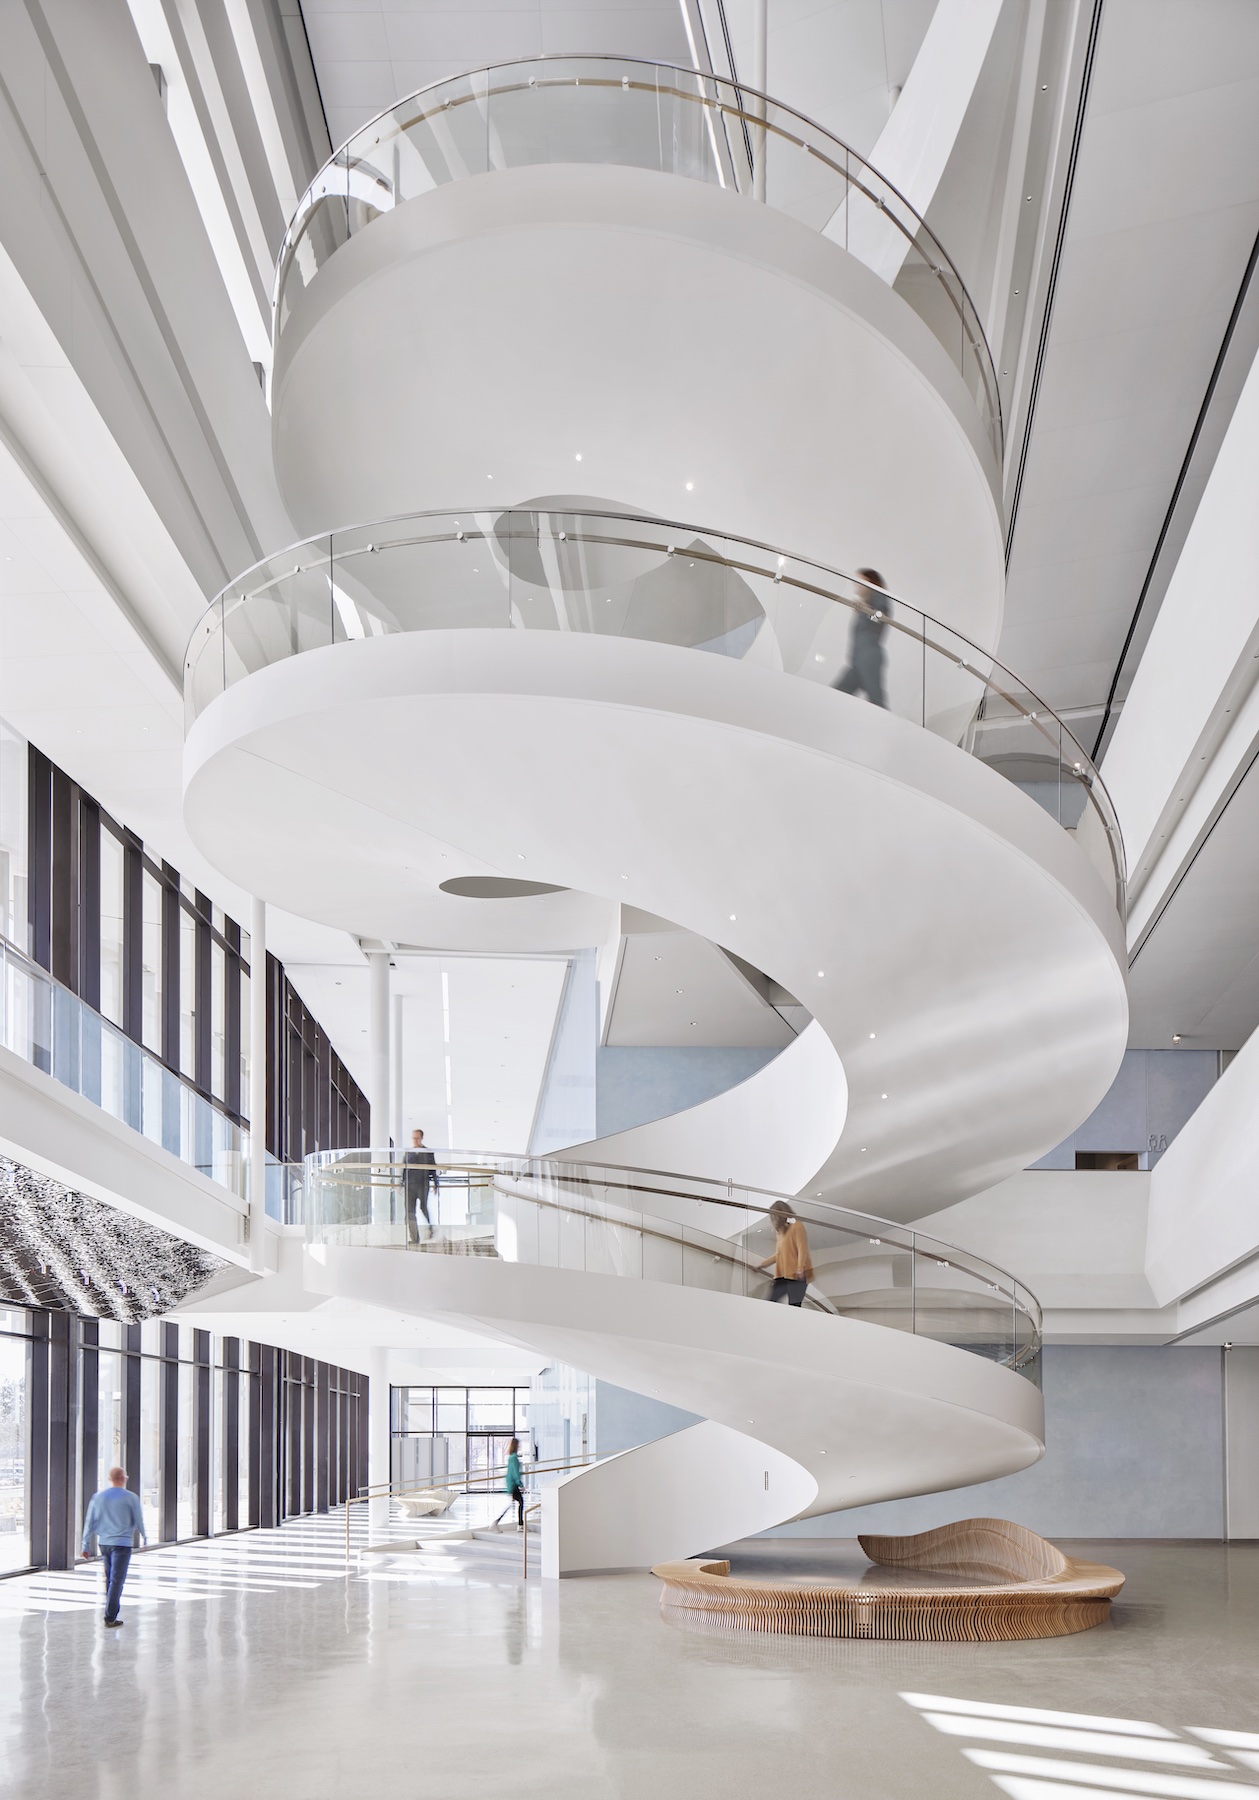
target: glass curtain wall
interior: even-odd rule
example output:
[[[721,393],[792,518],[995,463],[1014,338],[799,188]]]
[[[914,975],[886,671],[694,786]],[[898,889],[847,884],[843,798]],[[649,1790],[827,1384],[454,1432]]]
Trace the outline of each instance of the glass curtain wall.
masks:
[[[248,933],[169,864],[160,860],[41,752],[0,722],[0,933],[146,1050],[235,1125],[244,1126],[249,1092],[250,946]],[[279,1162],[298,1161],[311,1150],[353,1147],[369,1142],[369,1110],[364,1096],[275,958],[267,957],[269,1082],[265,1146]],[[164,1140],[179,1133],[177,1090],[161,1098]]]
[[[30,1421],[30,1324],[24,1311],[0,1309],[0,1575],[30,1565],[29,1433]]]
[[[88,1502],[115,1466],[125,1466],[142,1503],[149,1542],[187,1541],[328,1510],[358,1493],[367,1481],[367,1377],[253,1342],[158,1321],[131,1326],[30,1309],[0,1309],[0,1576],[33,1567],[72,1567]]]
[[[391,1389],[391,1464],[393,1481],[405,1486],[421,1486],[430,1481],[483,1479],[491,1486],[500,1484],[511,1436],[519,1438],[524,1459],[537,1459],[529,1428],[530,1389],[526,1386],[404,1386]]]

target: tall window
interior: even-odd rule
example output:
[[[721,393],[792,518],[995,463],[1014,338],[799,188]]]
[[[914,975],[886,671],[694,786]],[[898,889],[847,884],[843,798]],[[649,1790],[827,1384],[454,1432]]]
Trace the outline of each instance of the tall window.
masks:
[[[28,1460],[30,1407],[29,1402],[30,1327],[25,1311],[0,1309],[0,1574],[30,1565],[29,1474]]]
[[[100,837],[100,1010],[105,1017],[120,1027],[124,1025],[124,849],[120,838],[106,826],[102,825]]]
[[[7,938],[25,950],[28,946],[27,877],[28,857],[28,776],[25,740],[0,721],[0,929]]]
[[[160,1057],[163,1053],[163,897],[161,883],[146,867],[143,874],[142,931],[142,1039],[144,1046]]]
[[[211,1016],[210,1027],[210,1088],[214,1097],[222,1102],[226,1097],[227,1048],[226,1033],[227,969],[225,951],[219,942],[212,940],[209,945],[210,961]]]
[[[179,911],[180,950],[179,955],[179,1006],[180,1026],[179,1071],[193,1081],[197,1076],[197,1032],[196,1027],[197,979],[197,920],[187,904],[181,904]]]

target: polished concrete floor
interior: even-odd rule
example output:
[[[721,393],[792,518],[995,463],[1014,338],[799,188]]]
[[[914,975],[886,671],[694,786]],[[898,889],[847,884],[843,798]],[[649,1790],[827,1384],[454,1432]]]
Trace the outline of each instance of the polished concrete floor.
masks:
[[[137,1558],[120,1632],[103,1630],[93,1572],[0,1582],[0,1792],[9,1800],[65,1795],[81,1800],[365,1800],[369,1796],[466,1800],[497,1794],[553,1800],[729,1800],[776,1795],[822,1800],[1095,1800],[1122,1795],[1209,1800],[1259,1793],[1259,1546],[1083,1543],[1069,1549],[1126,1570],[1130,1580],[1110,1625],[1070,1639],[992,1646],[859,1643],[704,1635],[664,1621],[654,1580],[635,1575],[544,1583],[520,1578],[520,1542],[430,1545],[418,1554],[366,1560],[345,1577],[343,1526],[303,1520],[281,1530]],[[824,1542],[782,1540],[733,1550],[736,1566],[813,1573],[832,1553]],[[834,1545],[835,1558],[851,1566],[852,1546]]]

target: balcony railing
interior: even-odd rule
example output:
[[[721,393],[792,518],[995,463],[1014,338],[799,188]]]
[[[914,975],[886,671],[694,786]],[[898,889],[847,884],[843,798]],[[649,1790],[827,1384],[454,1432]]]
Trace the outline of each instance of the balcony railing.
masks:
[[[5,939],[0,939],[0,978],[3,995],[0,1042],[3,1047],[225,1189],[244,1209],[249,1199],[249,1131],[222,1112],[208,1098]],[[267,1153],[266,1208],[268,1216],[285,1225],[302,1223],[303,1165],[282,1164]]]
[[[751,1299],[767,1299],[772,1278],[760,1265],[774,1255],[775,1232],[768,1213],[777,1200],[805,1225],[814,1271],[805,1299],[806,1309],[926,1336],[991,1359],[1039,1383],[1042,1311],[1028,1288],[997,1266],[915,1230],[847,1209],[725,1182],[585,1163],[438,1151],[424,1219],[414,1181],[397,1151],[353,1150],[321,1153],[306,1159],[307,1241],[317,1245],[388,1248],[421,1256],[464,1256],[662,1283]]]
[[[683,177],[762,200],[848,250],[895,290],[924,322],[955,365],[979,410],[998,462],[1003,448],[1002,408],[993,360],[974,303],[942,246],[906,198],[857,152],[805,116],[743,85],[688,69],[614,56],[562,56],[507,63],[440,81],[386,110],[354,136],[321,170],[299,202],[278,255],[273,334],[278,345],[297,298],[342,245],[398,205],[443,185],[475,175],[540,164],[621,165]]]
[[[300,654],[357,639],[445,628],[563,631],[650,641],[762,664],[816,684],[838,685],[856,669],[875,703],[976,757],[1022,790],[1071,834],[1107,884],[1122,915],[1125,901],[1124,851],[1117,816],[1096,767],[1062,720],[993,656],[903,600],[832,569],[729,535],[656,519],[578,511],[469,512],[409,515],[308,540],[253,567],[210,605],[192,633],[185,659],[185,703],[189,727],[218,694],[264,667]]]

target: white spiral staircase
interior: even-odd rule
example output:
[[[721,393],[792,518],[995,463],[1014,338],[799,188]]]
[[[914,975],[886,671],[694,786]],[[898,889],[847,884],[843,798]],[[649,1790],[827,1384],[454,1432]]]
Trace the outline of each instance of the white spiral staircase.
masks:
[[[377,1185],[312,1217],[307,1279],[317,1292],[460,1321],[700,1414],[709,1422],[573,1477],[550,1502],[547,1560],[552,1573],[683,1556],[783,1519],[1007,1474],[1041,1454],[1034,1306],[998,1271],[968,1270],[966,1303],[917,1307],[919,1251],[896,1263],[882,1219],[911,1220],[992,1184],[1057,1143],[1105,1092],[1125,1046],[1122,843],[1100,779],[1063,725],[990,655],[1000,618],[999,413],[979,325],[939,245],[859,159],[774,103],[690,74],[593,59],[483,72],[414,96],[340,153],[303,202],[281,259],[273,397],[277,462],[294,515],[325,533],[241,576],[210,608],[188,647],[185,819],[200,848],[239,884],[297,913],[391,942],[469,942],[479,905],[438,891],[453,867],[551,883],[568,892],[494,905],[494,932],[534,944],[582,894],[627,901],[725,946],[796,994],[815,1024],[735,1095],[581,1157],[681,1167],[688,1176],[798,1191],[814,1240],[845,1232],[884,1258],[864,1287],[845,1281],[802,1311],[764,1306],[746,1265],[769,1199],[747,1193],[735,1228],[711,1191],[669,1176],[607,1200],[607,1179],[514,1165],[486,1168],[478,1255],[414,1254]],[[870,591],[801,553],[888,572],[887,708],[831,691]],[[730,1285],[686,1281],[642,1248],[690,1233]],[[520,1207],[581,1221],[582,1259],[524,1240]],[[981,1322],[994,1294],[1015,1320],[1005,1344]],[[768,163],[767,205],[749,194],[757,155]],[[690,491],[704,527],[674,521]],[[840,1225],[836,1202],[880,1216]],[[968,1263],[938,1246],[935,1270]]]

